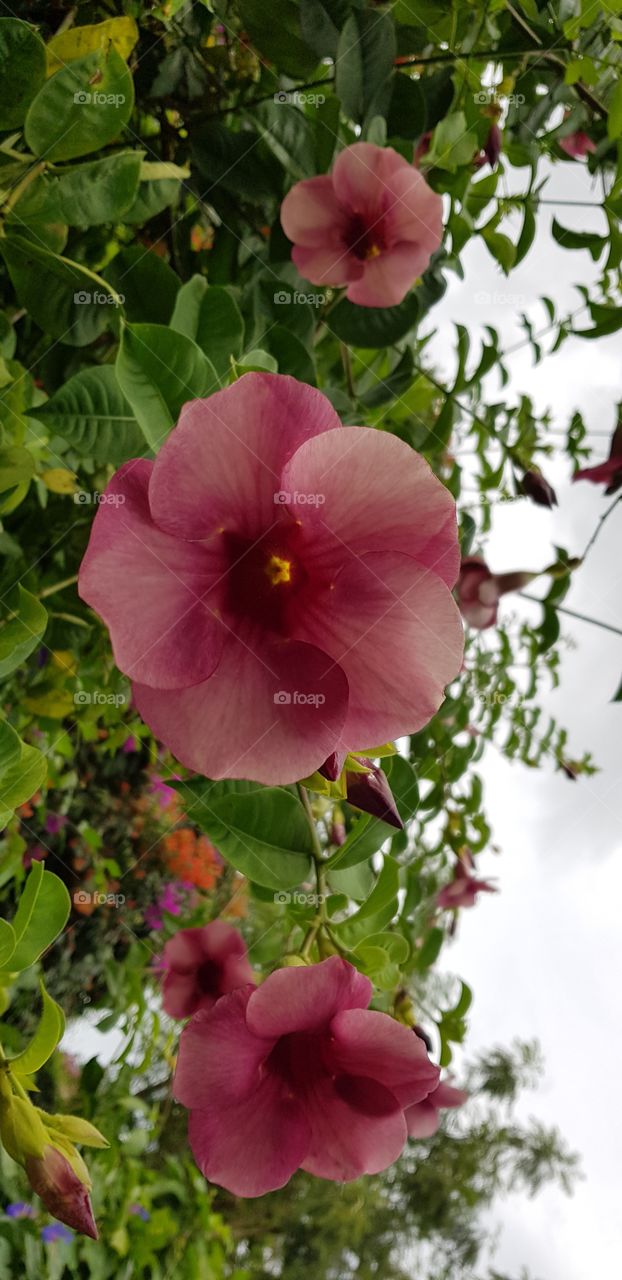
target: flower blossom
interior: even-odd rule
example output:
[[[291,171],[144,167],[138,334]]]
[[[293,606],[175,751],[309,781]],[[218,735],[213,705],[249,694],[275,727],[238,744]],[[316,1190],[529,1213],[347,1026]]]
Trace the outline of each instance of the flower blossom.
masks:
[[[293,186],[281,205],[281,222],[286,235],[293,243],[292,258],[302,277],[317,285],[347,286],[347,297],[352,303],[369,307],[387,307],[401,303],[414,281],[425,271],[442,238],[442,199],[431,190],[419,170],[390,147],[383,148],[367,142],[357,142],[345,148],[336,158],[331,174],[306,179]]]
[[[96,1225],[93,1216],[89,1194],[90,1184],[86,1170],[78,1154],[74,1151],[74,1162],[83,1173],[80,1177],[67,1158],[56,1146],[47,1145],[41,1157],[29,1156],[25,1158],[25,1168],[31,1186],[52,1215],[76,1231],[94,1239],[98,1238]]]
[[[519,590],[533,580],[535,574],[521,571],[497,575],[492,572],[481,558],[474,556],[463,559],[456,588],[456,597],[459,608],[466,622],[474,628],[483,630],[495,624],[497,620],[498,606],[501,596],[509,592]]]
[[[107,622],[118,667],[133,680],[134,703],[156,736],[189,768],[213,778],[247,778],[267,784],[287,784],[313,774],[331,753],[416,732],[431,719],[461,664],[464,634],[450,590],[457,577],[459,557],[454,500],[423,459],[397,437],[373,428],[343,427],[328,400],[316,389],[284,375],[250,372],[229,388],[183,406],[180,420],[156,458],[129,461],[115,474],[97,511],[79,579],[79,593]]]
[[[440,1122],[440,1109],[460,1107],[468,1100],[468,1092],[454,1087],[442,1081],[433,1092],[424,1100],[406,1109],[406,1119],[409,1136],[415,1138],[424,1138],[433,1135],[438,1129]]]
[[[220,920],[216,920],[202,927],[179,930],[165,945],[163,955],[163,1007],[168,1015],[175,1018],[188,1018],[198,1011],[211,1009],[219,998],[237,988],[254,982],[254,977],[243,938],[233,927]]]
[[[316,965],[282,968],[272,973],[257,989],[247,986],[221,998],[211,1010],[196,1014],[182,1032],[173,1092],[178,1100],[190,1110],[189,1137],[194,1156],[205,1177],[238,1195],[252,1198],[285,1185],[297,1168],[333,1181],[348,1181],[384,1169],[400,1155],[407,1137],[406,1108],[425,1099],[438,1085],[439,1069],[431,1063],[422,1042],[410,1029],[385,1014],[367,1009],[373,991],[369,979],[340,957],[333,956]]]
[[[442,888],[436,899],[438,907],[445,909],[469,908],[475,905],[477,894],[482,891],[493,893],[498,891],[489,881],[477,879],[463,860],[460,860],[456,867],[453,880]]]
[[[587,133],[581,130],[578,130],[568,135],[558,139],[558,143],[561,149],[572,159],[582,159],[596,150],[596,145]]]
[[[573,477],[573,481],[585,479],[595,483],[605,483],[605,495],[612,495],[622,488],[622,423],[616,427],[612,437],[608,459],[602,463],[577,471]]]

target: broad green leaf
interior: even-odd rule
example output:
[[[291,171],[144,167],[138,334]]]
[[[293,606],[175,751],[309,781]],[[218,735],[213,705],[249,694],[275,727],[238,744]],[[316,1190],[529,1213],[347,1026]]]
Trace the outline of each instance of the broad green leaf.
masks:
[[[284,788],[267,787],[245,782],[212,782],[206,779],[197,779],[188,784],[180,784],[178,788],[187,806],[186,810],[216,845],[226,859],[240,871],[258,884],[276,890],[285,890],[304,881],[310,874],[313,845],[304,810],[297,796]]]
[[[76,158],[98,150],[116,139],[130,118],[134,97],[133,80],[128,68],[111,43],[107,48],[94,50],[58,71],[42,86],[29,109],[25,123],[26,142],[35,155],[44,157],[48,163]]]
[[[330,859],[329,866],[332,870],[342,870],[354,866],[370,857],[389,839],[395,836],[395,828],[364,813],[353,825],[344,843]],[[419,793],[416,775],[410,763],[398,754],[389,757],[384,767],[402,820],[406,824],[417,808],[419,801]]]
[[[62,437],[81,455],[92,458],[99,464],[108,463],[116,467],[129,459],[142,455],[145,447],[144,436],[118,383],[113,366],[105,365],[82,369],[65,383],[43,404],[32,410],[32,415],[42,421],[52,433]]]
[[[614,141],[622,135],[622,80],[618,79],[613,92],[609,106],[609,111],[607,123],[607,133],[610,140]]]
[[[103,287],[103,283],[82,268],[79,264],[49,252],[21,236],[11,235],[0,239],[0,252],[4,258],[20,304],[28,310],[37,325],[45,332],[71,346],[82,347],[94,341],[106,327],[114,322],[119,313],[115,297]]]
[[[351,119],[359,121],[364,110],[364,72],[362,48],[359,27],[353,12],[345,23],[340,33],[335,64],[335,88],[345,114]]]
[[[280,197],[283,187],[284,170],[256,130],[246,129],[235,132],[218,121],[209,121],[195,129],[192,140],[194,158],[202,180],[209,185],[206,194],[208,198],[214,186],[250,201],[261,202],[267,197]]]
[[[131,323],[168,324],[172,315],[177,294],[181,286],[180,279],[168,264],[158,255],[139,244],[122,250],[107,264],[104,273],[111,286],[123,299],[124,312]]]
[[[344,299],[331,311],[325,322],[327,329],[345,343],[362,348],[378,348],[393,345],[406,335],[415,325],[419,318],[420,309],[417,288],[398,305],[388,308],[377,308],[359,307]]]
[[[372,932],[376,932],[391,920],[397,911],[399,883],[399,866],[391,857],[385,856],[382,869],[371,893],[358,910],[345,921],[339,924],[333,924],[332,929],[338,938],[348,947],[353,947],[368,937],[369,930],[369,922],[372,921]]]
[[[394,76],[391,100],[387,120],[387,131],[389,138],[396,136],[414,141],[424,133],[426,128],[426,107],[425,98],[419,80],[411,77],[408,73],[399,73]]]
[[[448,114],[436,127],[432,136],[430,148],[425,158],[428,165],[454,172],[460,167],[470,163],[478,148],[477,136],[468,126],[464,112],[458,111]]]
[[[607,245],[608,241],[606,237],[594,232],[577,231],[565,228],[553,217],[551,229],[552,238],[563,247],[570,249],[588,249],[594,262],[598,259]]]
[[[11,763],[0,775],[0,811],[2,818],[9,817],[18,806],[31,798],[43,783],[47,773],[47,764],[45,755],[36,748],[21,741],[19,758]],[[2,821],[0,825],[5,826],[7,821]]]
[[[484,228],[479,233],[492,256],[501,267],[504,274],[508,275],[514,265],[516,254],[516,248],[507,236],[493,229]]]
[[[11,924],[7,921],[0,919],[0,969],[5,968],[14,950],[16,942],[15,933]]]
[[[67,63],[72,62],[95,50],[105,50],[111,44],[122,59],[127,60],[138,40],[139,32],[134,18],[126,16],[118,16],[97,24],[71,27],[53,36],[46,46],[48,69],[48,75],[52,75]]]
[[[279,372],[296,378],[300,381],[316,386],[316,373],[312,357],[307,347],[292,333],[285,326],[276,325],[266,336],[270,351],[277,361]]]
[[[402,934],[397,932],[382,931],[368,936],[365,941],[366,947],[371,945],[381,947],[387,954],[393,963],[400,965],[406,962],[410,953],[410,947],[408,942]]]
[[[416,964],[418,969],[424,970],[430,967],[438,957],[444,941],[444,932],[441,928],[434,926],[428,933],[422,946],[416,954]]]
[[[18,485],[30,480],[34,474],[35,466],[33,455],[26,449],[20,446],[0,447],[0,493],[4,493]]]
[[[308,78],[317,66],[317,54],[303,41],[300,23],[300,7],[297,0],[270,0],[270,6],[266,5],[264,0],[239,0],[238,8],[244,29],[249,33],[253,43],[262,54],[279,69],[295,77]]]
[[[218,379],[214,367],[197,345],[189,338],[165,326],[152,324],[128,324],[123,327],[122,336],[115,368],[119,385],[132,408],[149,446],[157,451],[178,418],[182,405],[190,400],[208,395],[218,387]]]
[[[171,328],[195,341],[211,362],[219,378],[225,379],[231,370],[230,358],[238,359],[242,354],[244,337],[244,322],[234,298],[227,289],[213,285],[209,286],[203,277],[194,275],[178,292],[171,321]]]
[[[369,896],[375,882],[375,877],[371,862],[369,858],[345,869],[337,868],[329,871],[329,882],[331,889],[337,893],[343,894],[357,902],[361,902]]]
[[[15,592],[10,594],[5,600],[7,615],[0,627],[0,678],[4,679],[22,663],[39,644],[47,626],[47,612],[39,600],[19,584]]]
[[[44,172],[28,186],[11,211],[9,221],[28,222],[57,222],[85,228],[119,220],[133,202],[137,194],[142,155],[141,151],[122,151],[106,158]]]
[[[256,110],[254,117],[259,123],[263,139],[282,165],[294,178],[301,179],[311,176],[316,172],[314,139],[312,123],[298,106],[290,104],[288,100],[292,95],[285,93],[275,95],[275,100],[261,104]],[[313,97],[312,90],[308,95]]]
[[[43,1005],[42,1013],[35,1032],[28,1046],[19,1054],[11,1059],[11,1071],[20,1076],[35,1073],[49,1060],[63,1036],[65,1023],[63,1011],[57,1003],[48,995],[42,982],[40,982],[40,989]]]
[[[22,743],[20,737],[10,724],[4,718],[0,716],[0,778],[20,759],[22,747]]]
[[[10,959],[11,972],[20,972],[34,963],[63,930],[69,915],[71,904],[69,894],[65,885],[57,876],[43,869],[42,863],[34,863],[23,890],[13,924],[17,940],[16,948]]]
[[[276,358],[266,351],[260,348],[256,348],[246,353],[237,363],[239,368],[246,372],[255,371],[259,371],[278,372],[278,364]]]
[[[31,102],[45,79],[46,57],[44,42],[27,23],[13,17],[2,17],[0,21],[0,131],[9,130],[21,125]]]
[[[182,182],[190,176],[190,170],[177,165],[160,162],[151,162],[143,161],[140,170],[140,179],[135,199],[130,207],[124,213],[123,222],[140,224],[148,221],[164,209],[176,203],[179,197]]]

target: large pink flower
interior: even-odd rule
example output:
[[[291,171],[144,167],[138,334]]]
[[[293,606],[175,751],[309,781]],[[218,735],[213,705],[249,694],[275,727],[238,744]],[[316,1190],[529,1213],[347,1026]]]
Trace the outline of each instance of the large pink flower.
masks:
[[[209,1010],[223,994],[255,981],[244,941],[238,932],[224,921],[216,920],[202,927],[179,930],[165,945],[163,956],[163,1007],[170,1017],[187,1019],[200,1009]]]
[[[336,955],[314,966],[285,968],[272,973],[257,990],[246,986],[221,999],[210,1012],[197,1013],[182,1033],[174,1086],[175,1097],[190,1110],[189,1137],[194,1156],[205,1177],[238,1195],[252,1198],[283,1186],[298,1168],[333,1181],[346,1181],[384,1169],[400,1155],[408,1135],[404,1109],[425,1099],[438,1083],[439,1069],[429,1061],[424,1045],[412,1031],[385,1014],[366,1009],[372,994],[371,982]]]
[[[421,457],[391,434],[370,428],[343,427],[327,399],[316,389],[281,375],[250,373],[210,398],[189,402],[156,459],[128,462],[115,475],[98,510],[80,574],[79,593],[108,624],[117,665],[132,679],[136,706],[156,734],[188,768],[215,778],[251,778],[262,783],[291,783],[316,771],[331,753],[381,742],[421,729],[436,711],[462,660],[462,628],[450,591],[459,570],[454,501]]]
[[[419,171],[393,149],[359,141],[339,153],[331,174],[301,181],[290,190],[280,207],[283,230],[295,246],[291,257],[303,277],[318,285],[348,285],[347,298],[360,306],[387,307],[400,303],[415,280],[423,273],[442,239],[442,198],[432,191]]]
[[[469,1095],[466,1091],[454,1087],[442,1081],[434,1091],[430,1093],[426,1099],[407,1108],[405,1113],[409,1137],[422,1138],[432,1136],[438,1129],[440,1122],[440,1109],[461,1107],[467,1100]]]

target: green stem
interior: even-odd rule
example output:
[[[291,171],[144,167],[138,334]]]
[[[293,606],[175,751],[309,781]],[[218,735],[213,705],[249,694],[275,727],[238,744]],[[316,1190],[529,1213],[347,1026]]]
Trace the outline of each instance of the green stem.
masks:
[[[326,885],[324,853],[320,841],[307,790],[302,783],[297,783],[297,789],[305,814],[312,839],[318,897],[317,914],[305,936],[300,952],[301,958],[308,959],[313,945],[321,928],[325,922],[325,909]]]
[[[584,551],[582,559],[584,561],[588,553],[594,545],[601,531],[604,524],[617,505],[622,501],[622,494],[618,494],[613,502],[599,519],[598,523]]]
[[[66,579],[45,588],[40,592],[38,594],[38,598],[43,599],[48,597],[57,592],[62,590],[71,585],[77,583],[79,575],[75,574]]]
[[[618,635],[622,635],[622,629],[602,621],[572,610],[566,607],[539,599],[525,592],[518,592],[520,597],[530,601],[556,609],[558,612],[588,623]]]

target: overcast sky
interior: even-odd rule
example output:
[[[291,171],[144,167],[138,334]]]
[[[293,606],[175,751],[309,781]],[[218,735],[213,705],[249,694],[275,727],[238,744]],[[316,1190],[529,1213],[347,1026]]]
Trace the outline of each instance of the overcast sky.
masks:
[[[611,1275],[622,1254],[622,1225],[620,1219],[622,1120],[617,1098],[621,1074],[622,1017],[620,904],[622,900],[622,705],[610,702],[622,676],[622,638],[567,617],[562,629],[578,646],[563,653],[560,689],[544,699],[545,708],[569,729],[570,756],[591,750],[602,772],[572,783],[551,766],[534,773],[489,751],[484,761],[485,803],[502,856],[483,855],[478,867],[499,879],[499,895],[482,895],[476,909],[462,913],[457,941],[445,954],[447,964],[475,989],[466,1050],[472,1052],[519,1037],[540,1039],[547,1064],[541,1088],[526,1096],[518,1114],[558,1125],[570,1146],[581,1154],[585,1176],[571,1200],[551,1189],[532,1200],[514,1196],[496,1207],[491,1217],[501,1230],[495,1265],[515,1276],[526,1263],[536,1280],[575,1280]],[[541,210],[538,238],[525,262],[505,280],[481,243],[471,245],[464,256],[465,282],[456,281],[431,318],[439,331],[429,350],[445,372],[451,370],[452,322],[466,323],[472,339],[485,322],[497,326],[507,347],[520,340],[515,309],[502,295],[523,295],[522,307],[541,329],[548,321],[537,299],[544,292],[555,300],[562,315],[581,303],[572,283],[588,283],[599,275],[586,251],[567,252],[553,242],[546,226],[554,213],[565,227],[606,231],[600,212],[560,206]],[[616,401],[622,399],[620,334],[594,342],[571,338],[556,355],[534,369],[528,349],[509,358],[512,380],[505,394],[527,391],[539,411],[551,408],[555,427],[564,427],[577,407],[592,431],[613,431]],[[569,462],[543,467],[557,489],[559,508],[551,513],[523,501],[498,505],[485,551],[492,569],[537,568],[549,562],[555,542],[580,555],[610,500],[586,481],[571,486]],[[567,606],[622,628],[622,506],[615,511],[566,597]],[[546,197],[598,201],[600,197],[582,163],[555,165]],[[540,611],[512,596],[505,606],[535,619]],[[606,438],[592,436],[593,463],[608,454]],[[526,170],[516,172],[506,190],[522,190]],[[498,297],[488,308],[475,299],[482,291]],[[493,379],[489,395],[500,399]]]

